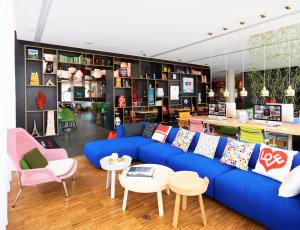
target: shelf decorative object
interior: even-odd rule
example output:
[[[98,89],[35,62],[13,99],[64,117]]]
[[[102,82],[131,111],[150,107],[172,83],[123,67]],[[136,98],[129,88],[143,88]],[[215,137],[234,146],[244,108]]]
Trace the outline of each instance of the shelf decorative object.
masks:
[[[148,102],[150,106],[155,104],[154,99],[154,87],[153,89],[150,83],[149,88],[149,101]]]
[[[47,136],[56,135],[55,130],[54,114],[54,111],[52,110],[48,111],[47,112],[47,124],[46,133],[45,135]]]
[[[45,84],[47,86],[54,86],[55,85],[50,78]]]
[[[115,83],[115,87],[118,88],[122,87],[121,82],[121,78],[120,77],[116,77]]]
[[[35,60],[39,59],[39,51],[40,50],[36,49],[29,48],[27,52],[27,55],[28,59],[35,59]]]
[[[43,91],[39,91],[38,94],[38,96],[36,98],[36,103],[39,110],[44,110],[46,103],[46,96],[44,92]]]
[[[121,120],[119,116],[120,116],[119,112],[116,112],[115,115],[115,126],[119,126],[121,124]]]
[[[126,107],[126,103],[125,96],[121,95],[120,97],[119,95],[118,102],[118,107]]]
[[[202,100],[202,97],[201,99],[202,95],[201,93],[198,93],[198,104],[201,104]]]
[[[69,66],[68,71],[72,74],[76,73],[76,70],[78,70],[74,67],[70,67]]]
[[[164,89],[162,88],[157,88],[156,92],[156,96],[159,97],[164,97]]]
[[[36,125],[36,121],[34,119],[33,121],[33,130],[31,134],[33,137],[39,137],[40,135],[37,129]]]
[[[192,77],[183,77],[182,80],[182,93],[185,94],[194,94],[195,92],[195,87],[194,78]]]
[[[30,77],[30,85],[33,86],[38,86],[39,84],[39,76],[37,72],[31,72]]]

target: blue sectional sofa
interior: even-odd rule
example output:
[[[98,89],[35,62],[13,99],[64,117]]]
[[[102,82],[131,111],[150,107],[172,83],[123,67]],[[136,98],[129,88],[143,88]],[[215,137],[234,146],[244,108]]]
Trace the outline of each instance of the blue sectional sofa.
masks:
[[[124,131],[122,126],[118,126],[117,131],[118,138],[110,140],[105,140],[90,142],[85,144],[84,151],[85,156],[95,167],[100,168],[99,160],[102,158],[109,155],[113,152],[118,152],[121,156],[125,154],[131,156],[133,160],[138,160],[147,163],[152,163],[165,165],[171,168],[175,171],[187,170],[196,171],[202,177],[208,177],[210,182],[206,194],[225,205],[255,221],[260,223],[268,228],[273,229],[300,230],[300,195],[290,198],[285,198],[277,196],[280,182],[252,172],[258,158],[259,154],[260,145],[256,145],[249,163],[249,170],[245,171],[220,163],[220,159],[226,146],[227,141],[227,137],[221,137],[216,152],[215,159],[210,159],[193,153],[201,134],[196,133],[187,153],[171,145],[177,134],[179,128],[172,128],[164,145],[141,136],[137,136],[125,138]],[[300,165],[300,152],[294,158],[292,168]]]

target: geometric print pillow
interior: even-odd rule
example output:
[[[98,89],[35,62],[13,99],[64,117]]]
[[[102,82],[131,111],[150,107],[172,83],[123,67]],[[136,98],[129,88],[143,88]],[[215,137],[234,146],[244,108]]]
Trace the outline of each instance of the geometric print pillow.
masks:
[[[187,152],[190,145],[192,141],[195,134],[195,132],[192,132],[182,128],[179,128],[179,130],[172,144],[174,146],[181,149],[185,152]]]
[[[151,138],[153,135],[157,127],[157,124],[155,123],[147,123],[145,127],[144,128],[142,135],[143,136],[147,138]]]
[[[196,147],[194,151],[194,153],[213,159],[219,142],[220,136],[215,136],[207,134],[206,134],[202,132],[200,136],[199,140]]]
[[[248,170],[248,163],[255,146],[254,144],[238,141],[228,137],[228,141],[222,156],[220,160],[220,162],[227,164],[243,170]]]

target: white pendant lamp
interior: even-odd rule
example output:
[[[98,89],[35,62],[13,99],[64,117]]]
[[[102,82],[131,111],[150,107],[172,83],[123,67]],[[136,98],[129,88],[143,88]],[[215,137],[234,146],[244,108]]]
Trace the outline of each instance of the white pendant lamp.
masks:
[[[227,79],[228,69],[227,54],[227,35],[225,35],[225,53],[224,51],[225,55],[225,89],[223,93],[223,95],[225,98],[229,97],[229,92],[227,88],[227,81],[228,77]],[[227,32],[228,28],[224,27],[223,29],[225,33]]]
[[[214,97],[214,92],[212,88],[212,51],[211,36],[214,34],[211,32],[208,33],[209,37],[209,41],[210,55],[210,91],[208,93],[208,97]]]
[[[245,68],[245,36],[244,29],[242,29],[243,36],[242,47],[243,51],[242,52],[243,65],[242,74],[242,90],[240,92],[240,96],[243,97],[247,97],[248,95],[247,89],[246,91],[244,84],[245,82],[244,78]],[[246,22],[242,21],[240,23],[241,26],[244,26]]]
[[[285,91],[285,96],[290,97],[294,97],[295,95],[295,90],[292,88],[290,79],[291,77],[291,56],[290,51],[291,53],[290,40],[290,26],[291,26],[289,22],[288,35],[288,43],[289,59],[289,68],[288,73],[289,81],[289,85],[287,89]],[[285,7],[286,10],[291,10],[291,6],[288,5],[286,6]]]
[[[264,47],[263,53],[264,51],[264,64],[263,62],[264,66],[263,79],[263,88],[260,93],[262,97],[268,97],[269,95],[269,90],[266,89],[265,84],[265,80],[266,64],[266,54],[265,52],[266,48],[265,43],[265,38],[264,41],[264,45],[263,49]],[[261,14],[260,16],[263,20],[266,16],[265,14]]]

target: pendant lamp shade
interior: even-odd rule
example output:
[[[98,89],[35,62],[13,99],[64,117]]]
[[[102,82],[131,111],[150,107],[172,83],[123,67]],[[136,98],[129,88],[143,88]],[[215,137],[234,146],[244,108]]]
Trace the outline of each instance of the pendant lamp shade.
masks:
[[[229,97],[230,94],[227,88],[226,87],[224,93],[223,91],[223,95],[225,98]]]
[[[227,35],[225,35],[225,51],[224,49],[225,57],[225,89],[223,93],[223,95],[225,98],[229,97],[230,94],[227,88],[228,72],[228,67],[227,52]],[[226,33],[228,29],[229,28],[223,27],[224,32]]]
[[[287,89],[285,91],[285,96],[294,97],[295,95],[295,91],[290,84]]]
[[[242,54],[243,64],[242,79],[242,84],[243,86],[241,91],[240,92],[240,96],[242,97],[246,97],[248,96],[248,92],[246,90],[244,86],[245,82],[244,78],[245,68],[245,37],[244,28],[243,31],[243,40],[242,44],[243,50]],[[243,26],[245,25],[245,21],[240,21],[240,25]]]
[[[214,97],[214,92],[211,88],[210,91],[208,93],[208,97]]]
[[[208,97],[214,97],[214,92],[212,88],[212,51],[211,36],[214,34],[211,32],[208,33],[209,37],[209,41],[210,57],[210,91],[208,93]]]
[[[241,91],[240,92],[240,96],[243,97],[247,97],[248,95],[248,93],[244,87],[243,87]]]
[[[262,90],[261,91],[261,96],[264,97],[268,97],[269,95],[269,90],[267,90],[265,86],[264,86]]]

